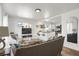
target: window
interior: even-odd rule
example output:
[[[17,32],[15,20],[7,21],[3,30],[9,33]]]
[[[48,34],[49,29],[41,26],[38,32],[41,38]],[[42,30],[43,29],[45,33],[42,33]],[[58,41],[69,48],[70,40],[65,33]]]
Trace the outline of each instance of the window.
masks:
[[[8,16],[3,16],[2,26],[3,25],[4,26],[8,26]]]
[[[72,23],[68,23],[67,26],[67,33],[73,33],[72,28]]]

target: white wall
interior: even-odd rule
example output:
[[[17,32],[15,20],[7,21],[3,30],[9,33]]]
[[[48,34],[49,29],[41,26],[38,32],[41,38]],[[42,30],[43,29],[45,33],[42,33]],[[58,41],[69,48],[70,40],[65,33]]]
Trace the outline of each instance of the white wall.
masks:
[[[10,16],[8,18],[9,23],[8,21],[9,25],[8,24],[9,28],[9,32],[13,32],[19,35],[19,38],[21,38],[21,31],[22,33],[21,28],[23,27],[19,27],[18,24],[19,22],[24,23],[22,22],[26,23],[24,22],[29,23],[33,24],[32,25],[32,34],[35,34],[35,31],[36,27],[35,29],[36,22],[32,20],[28,19],[21,18]]]
[[[72,49],[77,50],[79,51],[79,9],[76,9],[71,11],[58,15],[57,15],[51,18],[53,19],[57,17],[61,16],[61,20],[62,28],[62,35],[65,36],[64,45],[64,47],[67,47]],[[66,29],[67,25],[66,25],[69,18],[69,17],[73,17],[73,16],[78,18],[78,38],[77,36],[78,43],[77,44],[69,42],[67,42],[67,27]],[[74,26],[75,26],[75,25],[74,24]]]
[[[2,24],[2,5],[0,3],[0,27]]]
[[[0,4],[0,26],[8,26],[8,15],[4,12],[2,4]]]
[[[64,13],[60,16],[62,16],[62,35],[65,36],[64,46],[67,47],[74,49],[79,51],[79,9],[75,10],[74,10],[70,12]],[[69,18],[70,17],[71,17],[74,16],[78,18],[78,36],[77,40],[78,38],[78,43],[77,44],[73,43],[67,42],[67,27],[66,29],[67,25],[66,27],[67,21]]]

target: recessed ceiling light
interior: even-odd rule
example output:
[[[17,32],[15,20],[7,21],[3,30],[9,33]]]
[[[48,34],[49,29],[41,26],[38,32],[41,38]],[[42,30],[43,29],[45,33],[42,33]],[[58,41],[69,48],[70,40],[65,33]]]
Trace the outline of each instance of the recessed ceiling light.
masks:
[[[39,13],[40,11],[41,13],[41,9],[37,8],[36,10],[35,8],[35,12]]]

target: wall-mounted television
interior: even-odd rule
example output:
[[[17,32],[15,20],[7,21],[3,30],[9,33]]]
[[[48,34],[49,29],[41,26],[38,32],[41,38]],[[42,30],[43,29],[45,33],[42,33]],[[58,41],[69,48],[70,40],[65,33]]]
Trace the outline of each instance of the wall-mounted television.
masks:
[[[22,34],[31,34],[32,33],[32,29],[30,28],[22,28]]]

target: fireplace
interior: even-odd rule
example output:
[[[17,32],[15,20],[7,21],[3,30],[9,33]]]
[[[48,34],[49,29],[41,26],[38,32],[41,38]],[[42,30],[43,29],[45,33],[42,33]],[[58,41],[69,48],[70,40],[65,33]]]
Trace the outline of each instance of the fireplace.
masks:
[[[71,34],[67,34],[67,40],[68,42],[77,43],[77,33],[73,33]]]
[[[74,16],[70,17],[67,21],[67,42],[75,43],[79,42],[77,41],[78,35],[78,18]]]

